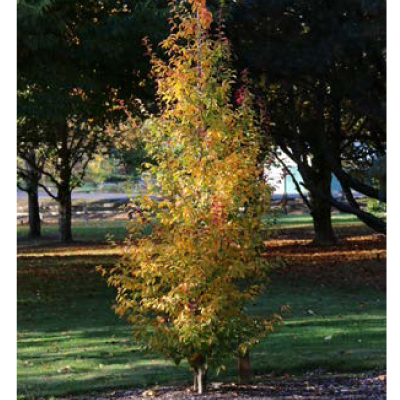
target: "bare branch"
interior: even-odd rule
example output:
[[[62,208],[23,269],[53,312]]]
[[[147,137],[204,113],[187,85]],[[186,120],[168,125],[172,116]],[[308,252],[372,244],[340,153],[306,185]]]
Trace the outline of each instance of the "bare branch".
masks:
[[[55,178],[55,177],[44,169],[44,164],[42,165],[37,165],[31,162],[29,158],[21,154],[19,154],[19,157],[28,163],[33,169],[39,173],[44,175],[50,178],[51,181],[57,186],[61,185],[60,184]]]
[[[22,186],[17,180],[17,185],[18,189],[25,192],[29,192],[29,191],[28,187],[26,187]]]
[[[294,175],[290,170],[282,159],[278,156],[276,152],[273,152],[273,153],[278,161],[279,161],[285,170],[291,177],[298,192],[304,202],[309,209],[311,209],[311,205],[307,198],[301,189],[301,187]]]
[[[58,195],[54,195],[44,184],[39,182],[38,185],[52,198],[57,201],[59,200],[59,199]]]
[[[327,195],[318,190],[318,189],[310,180],[307,185],[302,184],[307,188],[320,198],[325,201],[329,202],[332,206],[336,208],[340,211],[352,214],[357,216],[360,220],[373,229],[378,232],[386,235],[386,222],[370,213],[364,211],[359,208],[352,207],[350,204],[346,204],[335,199],[331,195]]]

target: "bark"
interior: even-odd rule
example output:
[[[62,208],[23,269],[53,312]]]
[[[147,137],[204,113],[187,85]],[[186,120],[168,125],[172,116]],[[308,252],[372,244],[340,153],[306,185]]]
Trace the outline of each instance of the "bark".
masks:
[[[337,240],[333,230],[331,216],[331,204],[325,201],[318,196],[316,192],[310,191],[311,201],[311,215],[313,219],[314,231],[314,238],[313,243],[317,245],[324,246],[336,244]],[[319,171],[314,176],[314,184],[317,188],[319,192],[331,194],[331,173],[329,169],[325,168],[322,162],[318,166]],[[318,163],[318,159],[313,161]]]
[[[41,175],[36,169],[36,155],[34,151],[31,151],[27,156],[25,160],[25,168],[19,168],[18,172],[25,182],[25,186],[17,184],[20,189],[27,192],[28,198],[29,231],[29,238],[37,238],[41,236],[41,225],[38,194],[39,183]]]
[[[41,236],[41,225],[39,205],[38,192],[38,181],[31,181],[29,186],[28,195],[28,201],[29,223],[29,238],[37,238]]]
[[[250,355],[250,351],[245,351],[247,352],[243,355],[239,355],[238,360],[238,369],[239,383],[248,383],[252,378],[251,370]]]
[[[206,392],[207,378],[207,372],[206,357],[199,355],[195,355],[191,361],[191,364],[194,371],[194,391],[198,393],[198,394],[202,394]]]
[[[198,394],[202,394],[206,392],[206,388],[207,380],[206,382],[207,376],[207,372],[206,367],[207,366],[203,365],[197,368],[194,373],[194,389]]]
[[[60,188],[58,195],[59,211],[59,234],[61,242],[69,242],[73,240],[72,235],[72,206],[71,191],[68,187]]]
[[[60,240],[63,242],[68,242],[72,241],[72,198],[71,200],[72,187],[71,183],[72,177],[71,154],[68,144],[68,131],[66,125],[61,125],[61,131],[62,135],[60,153],[60,162],[59,166],[60,176],[60,181],[58,185],[58,191],[57,198],[59,205],[59,230]]]
[[[331,218],[331,205],[327,202],[321,199],[317,196],[313,197],[311,194],[311,199],[312,209],[311,214],[313,219],[314,231],[314,238],[313,243],[317,245],[324,246],[332,245],[337,243],[337,240],[333,230]]]
[[[331,203],[319,195],[322,193],[327,197],[331,198],[331,171],[326,165],[323,156],[314,156],[312,164],[312,169],[301,164],[298,164],[299,170],[310,193],[310,209],[314,227],[314,238],[313,243],[322,246],[335,245],[337,241],[332,225],[331,214]]]

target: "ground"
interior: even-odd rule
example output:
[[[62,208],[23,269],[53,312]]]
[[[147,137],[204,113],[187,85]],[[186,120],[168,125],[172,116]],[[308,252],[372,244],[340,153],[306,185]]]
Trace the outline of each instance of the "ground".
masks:
[[[79,397],[60,399],[61,400],[141,400],[148,398],[156,398],[160,400],[194,400],[200,398],[206,400],[229,400],[233,399],[242,400],[335,400],[382,400],[386,399],[386,374],[369,374],[357,375],[349,377],[327,375],[322,377],[312,373],[300,379],[285,376],[278,379],[273,377],[259,377],[259,382],[246,385],[215,383],[211,384],[206,394],[202,395],[195,394],[186,387],[156,387],[145,390],[111,392],[100,397]]]
[[[286,217],[277,221],[266,244],[265,256],[281,266],[271,274],[271,285],[259,302],[251,307],[251,312],[267,315],[281,310],[284,305],[290,306],[291,314],[285,316],[285,323],[252,350],[251,361],[256,380],[253,386],[243,387],[228,386],[236,380],[235,360],[229,362],[227,371],[219,376],[211,375],[210,382],[223,382],[220,386],[209,386],[213,389],[207,398],[238,398],[307,399],[384,398],[386,382],[383,377],[386,367],[386,242],[384,237],[373,233],[347,216],[337,215],[335,228],[340,238],[340,245],[321,249],[311,246],[312,229],[306,216]],[[123,251],[121,245],[111,246],[105,242],[106,233],[113,233],[117,241],[125,236],[125,220],[75,223],[75,243],[68,246],[57,245],[55,238],[56,226],[45,225],[45,239],[33,242],[25,238],[26,226],[19,227],[18,266],[18,395],[20,399],[52,398],[112,399],[117,397],[132,400],[154,391],[160,399],[191,398],[195,395],[184,390],[190,386],[191,376],[186,364],[177,367],[156,355],[144,354],[132,340],[129,326],[115,316],[111,308],[115,294],[95,270],[96,265],[111,266]]]

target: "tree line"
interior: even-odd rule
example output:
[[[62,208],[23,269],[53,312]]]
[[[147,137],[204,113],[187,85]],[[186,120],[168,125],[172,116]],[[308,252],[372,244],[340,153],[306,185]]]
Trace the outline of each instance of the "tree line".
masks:
[[[272,154],[288,173],[284,155],[296,163],[304,182],[296,185],[313,217],[316,243],[330,244],[336,241],[331,221],[331,207],[353,214],[377,232],[386,233],[386,222],[364,209],[352,193],[356,191],[370,198],[386,202],[385,168],[386,146],[386,6],[383,2],[358,0],[325,2],[321,0],[303,1],[288,0],[282,1],[245,0],[241,1],[212,1],[209,6],[215,17],[212,29],[217,29],[218,18],[225,20],[225,31],[231,44],[235,69],[247,71],[257,105],[263,142],[263,158]],[[40,236],[40,219],[38,215],[38,188],[42,187],[59,204],[60,240],[72,240],[71,217],[71,193],[84,179],[87,166],[96,154],[106,154],[116,148],[131,155],[138,164],[146,156],[138,139],[131,145],[117,127],[126,119],[127,106],[131,115],[140,115],[140,106],[131,100],[138,98],[152,111],[156,104],[155,86],[150,76],[150,62],[141,41],[146,37],[156,44],[168,36],[168,1],[20,0],[18,4],[17,39],[18,87],[18,171],[20,187],[28,192],[30,216],[30,236]],[[330,186],[332,173],[339,180],[346,198],[341,200],[333,197]],[[373,165],[377,173],[372,180],[365,177],[365,170]],[[52,190],[44,182],[51,182]]]

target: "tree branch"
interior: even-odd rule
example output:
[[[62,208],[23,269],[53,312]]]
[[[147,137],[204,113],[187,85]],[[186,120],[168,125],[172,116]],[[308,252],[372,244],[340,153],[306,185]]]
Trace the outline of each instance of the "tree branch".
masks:
[[[294,175],[290,170],[282,159],[278,156],[276,152],[273,152],[273,153],[278,161],[279,161],[285,170],[291,177],[298,192],[304,202],[309,209],[311,209],[311,205],[307,198],[301,189],[301,187]]]
[[[44,164],[43,166],[39,166],[31,163],[30,159],[22,154],[18,154],[20,158],[27,162],[33,169],[39,173],[44,175],[50,178],[51,181],[57,186],[59,186],[59,182],[55,179],[53,175],[48,172],[44,169]]]
[[[17,180],[17,185],[18,189],[25,192],[29,192],[29,189],[26,187],[21,186],[21,185]]]
[[[323,200],[329,202],[332,206],[336,208],[340,211],[348,213],[355,215],[363,222],[374,230],[378,232],[386,235],[386,222],[379,218],[369,213],[364,211],[359,208],[352,207],[351,205],[343,203],[335,199],[330,195],[328,196],[320,192],[316,186],[311,182],[309,180],[308,185],[308,190],[312,191],[313,194],[316,195]],[[303,184],[306,188],[307,186]]]
[[[374,198],[386,203],[386,195],[381,193],[376,189],[371,186],[367,185],[355,178],[350,175],[343,170],[340,162],[333,155],[329,139],[324,135],[317,135],[320,147],[323,154],[329,166],[343,187],[349,187],[367,196],[367,197]]]
[[[52,198],[57,201],[59,201],[59,199],[58,195],[54,195],[43,183],[38,183],[39,186]]]

